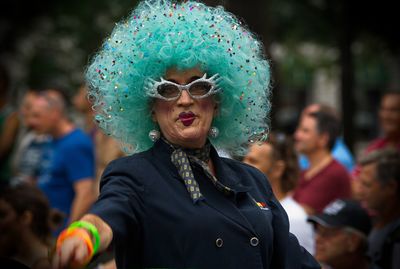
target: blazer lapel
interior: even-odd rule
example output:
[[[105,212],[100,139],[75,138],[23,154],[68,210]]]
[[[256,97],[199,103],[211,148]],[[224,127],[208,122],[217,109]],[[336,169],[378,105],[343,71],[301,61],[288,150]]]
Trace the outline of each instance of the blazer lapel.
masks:
[[[232,171],[226,165],[225,166],[213,147],[211,150],[211,158],[212,158],[216,173],[216,176],[219,181],[228,187],[234,190],[234,194],[235,198],[231,199],[227,197],[219,191],[212,185],[211,180],[209,180],[209,184],[201,184],[203,188],[200,189],[205,197],[205,203],[246,230],[247,230],[255,234],[255,232],[252,226],[235,205],[236,198],[240,196],[248,196],[248,191],[252,188],[247,186],[242,186],[240,178],[238,178],[237,174]]]

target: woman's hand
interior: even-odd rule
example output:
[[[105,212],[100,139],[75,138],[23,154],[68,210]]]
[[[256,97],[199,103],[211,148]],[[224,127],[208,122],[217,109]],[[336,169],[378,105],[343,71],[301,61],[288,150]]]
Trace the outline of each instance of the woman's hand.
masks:
[[[113,237],[113,233],[110,226],[97,216],[92,214],[87,214],[79,221],[81,225],[73,225],[76,223],[72,223],[69,228],[63,231],[58,238],[55,252],[53,258],[52,265],[54,269],[68,268],[75,269],[82,268],[90,262],[92,256],[107,249],[111,242]],[[83,226],[82,222],[87,222]]]
[[[82,268],[90,262],[92,256],[85,241],[81,236],[77,235],[71,235],[63,239],[61,243],[57,243],[57,247],[54,255],[52,264],[52,268],[57,269],[66,268],[77,269]],[[88,233],[82,229],[79,229],[86,233]]]

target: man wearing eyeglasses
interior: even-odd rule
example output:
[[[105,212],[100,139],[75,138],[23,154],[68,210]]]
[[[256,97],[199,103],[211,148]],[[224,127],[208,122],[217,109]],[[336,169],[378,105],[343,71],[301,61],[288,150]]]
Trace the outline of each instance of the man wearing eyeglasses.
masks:
[[[316,247],[315,258],[322,264],[323,268],[338,269],[375,269],[379,268],[372,264],[366,256],[368,244],[367,237],[371,229],[371,221],[366,211],[360,206],[358,202],[351,200],[344,200],[338,199],[327,206],[321,214],[309,216],[308,221],[314,224],[316,243]]]

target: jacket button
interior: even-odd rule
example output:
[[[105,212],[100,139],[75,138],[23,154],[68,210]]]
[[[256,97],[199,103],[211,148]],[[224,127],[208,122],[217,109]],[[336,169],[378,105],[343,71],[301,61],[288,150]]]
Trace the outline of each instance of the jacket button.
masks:
[[[215,244],[216,242],[216,246],[220,248],[221,247],[223,246],[223,240],[221,238],[217,238]]]
[[[251,247],[252,245],[253,247],[258,246],[259,242],[259,239],[256,237],[252,237],[250,240]]]

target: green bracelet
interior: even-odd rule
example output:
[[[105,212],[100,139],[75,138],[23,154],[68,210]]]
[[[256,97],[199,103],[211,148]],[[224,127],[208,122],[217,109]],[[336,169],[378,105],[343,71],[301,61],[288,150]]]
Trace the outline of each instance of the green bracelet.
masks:
[[[89,231],[95,240],[93,248],[93,254],[94,256],[97,252],[99,248],[100,244],[100,237],[99,233],[97,229],[92,223],[85,221],[76,221],[72,223],[68,228],[83,228]]]

